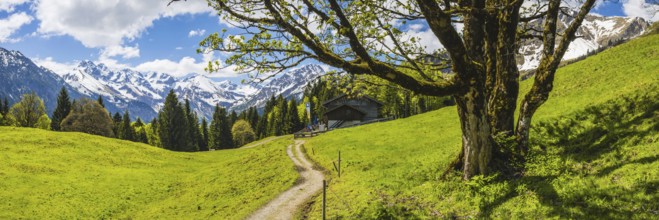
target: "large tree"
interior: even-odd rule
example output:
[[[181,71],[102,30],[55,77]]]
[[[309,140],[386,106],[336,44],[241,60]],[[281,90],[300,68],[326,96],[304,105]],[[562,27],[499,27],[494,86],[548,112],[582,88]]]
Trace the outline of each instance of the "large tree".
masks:
[[[528,149],[528,135],[533,114],[547,99],[552,88],[555,71],[581,23],[596,0],[584,0],[574,13],[565,9],[560,0],[537,1],[535,5],[523,0],[436,0],[390,1],[366,0],[357,1],[329,0],[314,1],[306,0],[289,1],[279,0],[208,0],[209,5],[219,12],[223,20],[232,24],[238,30],[211,34],[201,44],[200,53],[213,50],[232,53],[225,65],[237,65],[240,72],[277,73],[312,59],[343,70],[352,76],[368,75],[378,77],[420,94],[435,96],[452,95],[456,103],[462,131],[462,151],[459,163],[465,179],[490,172],[493,153],[502,151],[492,137],[502,135],[517,139],[516,153],[523,156]],[[522,39],[539,40],[543,46],[541,59],[535,73],[535,82],[522,101],[516,128],[514,119],[519,90],[519,74],[515,55]],[[419,25],[427,27],[436,38],[419,39],[409,35]],[[443,50],[429,51],[423,44],[434,40],[443,45]],[[559,14],[572,17],[566,27],[560,26],[557,21]],[[442,74],[441,71],[449,68],[453,74]],[[208,68],[215,71],[218,66],[216,62]]]
[[[255,140],[256,135],[253,130],[251,126],[247,121],[243,120],[237,120],[233,125],[231,131],[234,142],[236,147],[240,147]]]
[[[114,137],[114,133],[112,130],[113,126],[113,122],[106,109],[101,106],[98,102],[86,98],[73,103],[71,111],[66,118],[63,119],[60,125],[62,131],[74,131],[103,136],[108,137]]]
[[[45,106],[43,100],[34,93],[24,94],[21,100],[10,108],[7,117],[12,121],[15,126],[22,127],[26,127],[41,128],[46,129],[50,127],[50,120],[47,116]],[[48,120],[48,126],[43,124]]]
[[[67,88],[62,87],[58,96],[56,109],[54,110],[52,119],[51,124],[51,129],[55,131],[60,131],[61,129],[60,124],[63,119],[70,113],[72,104],[67,90],[65,89]]]

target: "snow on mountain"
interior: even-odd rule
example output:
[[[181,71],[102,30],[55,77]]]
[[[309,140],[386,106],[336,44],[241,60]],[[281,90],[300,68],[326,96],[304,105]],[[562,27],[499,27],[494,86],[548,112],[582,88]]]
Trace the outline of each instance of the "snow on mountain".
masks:
[[[128,109],[133,116],[148,119],[153,118],[162,107],[167,94],[171,89],[178,95],[181,100],[186,99],[190,100],[191,107],[200,115],[210,119],[216,104],[229,109],[239,103],[251,102],[249,97],[265,92],[269,94],[283,95],[287,97],[291,94],[301,94],[305,86],[312,77],[306,74],[307,72],[316,73],[323,70],[317,65],[311,65],[292,71],[270,81],[266,86],[236,84],[228,80],[217,82],[203,75],[195,74],[180,78],[176,78],[164,73],[146,72],[146,73],[134,71],[129,69],[113,70],[102,64],[96,64],[90,61],[82,61],[77,67],[60,75],[66,82],[82,94],[91,97],[101,96],[109,103],[121,110]]]
[[[83,95],[77,92],[64,81],[60,76],[45,68],[39,67],[21,53],[17,51],[10,51],[0,47],[0,80],[0,98],[7,98],[10,103],[18,102],[23,94],[34,92],[43,100],[48,113],[52,113],[56,105],[57,94],[62,87],[67,88],[70,92],[70,96],[74,98],[84,97]]]
[[[562,60],[570,60],[585,55],[590,51],[594,51],[602,47],[608,46],[609,44],[618,40],[627,40],[639,36],[649,27],[650,23],[641,18],[621,17],[606,17],[594,14],[588,14],[584,20],[576,35],[579,36],[570,45]],[[539,64],[541,52],[543,48],[541,40],[533,39],[521,43],[517,57],[518,63],[518,68],[523,71],[535,69]],[[558,31],[563,31],[572,20],[572,17],[561,14],[558,27]],[[541,25],[542,21],[538,21],[535,25]]]
[[[233,105],[231,109],[237,111],[242,111],[252,106],[255,106],[259,108],[264,106],[266,101],[272,96],[276,96],[281,95],[287,98],[295,98],[300,99],[307,84],[311,82],[324,74],[325,70],[320,65],[310,64],[297,69],[292,70],[280,76],[280,77],[271,79],[265,82],[257,92],[251,95],[239,100]]]

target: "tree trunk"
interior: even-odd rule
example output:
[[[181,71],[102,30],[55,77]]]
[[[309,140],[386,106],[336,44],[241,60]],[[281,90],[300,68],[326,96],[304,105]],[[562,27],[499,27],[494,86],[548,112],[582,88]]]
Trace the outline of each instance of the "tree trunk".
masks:
[[[516,136],[518,145],[518,149],[523,156],[528,152],[529,146],[529,132],[531,125],[532,118],[538,108],[548,99],[549,95],[553,88],[553,82],[556,69],[558,65],[558,62],[551,62],[551,60],[547,63],[543,63],[538,69],[533,86],[529,92],[526,95],[520,107],[520,111],[516,131]]]
[[[462,132],[463,160],[463,179],[467,180],[476,175],[488,175],[488,168],[492,155],[492,149],[493,143],[491,129],[488,121],[486,103],[486,97],[483,87],[472,87],[464,94],[456,95],[455,98],[460,119]]]

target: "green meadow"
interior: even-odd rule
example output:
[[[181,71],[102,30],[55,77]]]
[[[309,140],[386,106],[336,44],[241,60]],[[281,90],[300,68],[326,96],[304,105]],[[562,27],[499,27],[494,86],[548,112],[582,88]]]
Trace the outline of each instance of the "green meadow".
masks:
[[[292,143],[291,137],[282,138],[253,148],[191,153],[173,152],[143,144],[78,133],[65,133],[14,127],[0,127],[0,215],[0,219],[242,219],[294,184],[298,176],[286,153],[286,147]]]
[[[327,171],[330,182],[327,195],[327,216],[331,219],[469,219],[477,218],[514,219],[655,219],[659,217],[659,34],[654,34],[636,39],[559,69],[550,98],[534,116],[534,128],[531,134],[532,148],[522,176],[517,178],[477,177],[465,184],[458,173],[453,173],[442,179],[442,173],[461,150],[460,127],[455,107],[449,107],[428,113],[394,121],[336,130],[307,140],[305,147],[308,155]],[[306,211],[313,220],[321,217],[321,199],[319,195]],[[341,151],[341,177],[337,175],[333,165]],[[529,90],[533,80],[528,80],[521,83],[521,95]]]

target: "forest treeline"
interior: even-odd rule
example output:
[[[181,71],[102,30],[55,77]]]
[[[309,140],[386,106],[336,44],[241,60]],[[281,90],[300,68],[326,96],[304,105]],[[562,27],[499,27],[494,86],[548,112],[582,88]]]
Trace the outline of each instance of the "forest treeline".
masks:
[[[432,110],[451,104],[451,98],[422,96],[413,94],[409,91],[391,86],[353,86],[358,84],[328,76],[320,78],[308,84],[302,96],[286,99],[282,95],[272,96],[266,101],[263,110],[253,106],[239,113],[216,105],[212,117],[208,120],[194,112],[188,99],[181,100],[172,90],[167,96],[164,104],[157,116],[150,121],[144,121],[139,118],[133,121],[128,111],[111,113],[105,108],[103,99],[99,96],[97,100],[85,98],[73,100],[66,89],[62,88],[58,96],[56,109],[52,112],[52,118],[48,116],[43,101],[34,93],[24,94],[20,101],[10,106],[6,97],[0,103],[0,125],[38,128],[56,131],[71,131],[80,132],[142,143],[171,150],[188,152],[235,148],[265,137],[289,134],[299,131],[312,124],[322,123],[325,110],[322,106],[323,102],[344,93],[354,96],[368,95],[384,103],[380,113],[381,117],[406,117]],[[310,116],[306,109],[306,103],[309,103]]]

